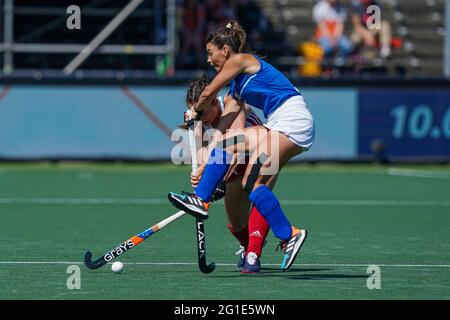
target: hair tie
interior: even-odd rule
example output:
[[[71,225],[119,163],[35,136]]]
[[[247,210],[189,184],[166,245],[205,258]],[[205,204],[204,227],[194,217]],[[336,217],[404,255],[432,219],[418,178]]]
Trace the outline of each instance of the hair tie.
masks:
[[[226,26],[226,28],[227,28],[231,29],[232,27],[232,25],[230,21]]]

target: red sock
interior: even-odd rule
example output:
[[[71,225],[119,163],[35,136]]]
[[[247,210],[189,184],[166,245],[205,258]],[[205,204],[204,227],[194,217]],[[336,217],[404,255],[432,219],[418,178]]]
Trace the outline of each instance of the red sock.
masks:
[[[255,252],[259,257],[261,256],[262,248],[264,242],[268,234],[270,228],[269,224],[256,208],[257,207],[253,206],[250,214],[248,226],[249,234],[249,244],[246,253],[251,252]]]
[[[247,249],[249,242],[249,234],[248,225],[240,231],[238,231],[236,232],[233,227],[229,224],[227,226],[232,234],[240,243],[243,246]]]

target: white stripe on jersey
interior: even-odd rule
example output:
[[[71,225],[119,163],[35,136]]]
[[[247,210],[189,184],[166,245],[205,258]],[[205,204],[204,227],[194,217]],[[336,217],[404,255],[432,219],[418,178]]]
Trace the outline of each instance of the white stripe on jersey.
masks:
[[[224,112],[224,97],[222,96],[217,96],[218,102],[219,100],[219,105],[221,112]]]
[[[246,127],[255,126],[263,125],[262,121],[259,118],[252,110],[251,112],[246,118]]]
[[[241,91],[239,93],[239,99],[241,99],[242,92],[243,92],[245,88],[252,78],[254,78],[257,74],[257,73],[253,75],[249,78],[247,80],[242,87]]]

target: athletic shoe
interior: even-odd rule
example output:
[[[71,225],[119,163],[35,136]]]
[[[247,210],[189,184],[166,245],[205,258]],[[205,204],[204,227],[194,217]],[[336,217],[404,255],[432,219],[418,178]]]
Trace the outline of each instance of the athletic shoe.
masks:
[[[242,269],[245,263],[245,253],[246,251],[244,246],[240,245],[240,249],[236,252],[235,251],[235,255],[239,256],[238,262],[237,263],[237,267],[240,269]]]
[[[280,245],[284,254],[283,260],[281,266],[281,271],[286,271],[290,268],[293,263],[303,244],[306,239],[307,235],[307,230],[300,230],[292,227],[292,237],[287,241],[281,241]]]
[[[388,58],[390,56],[391,52],[391,50],[389,46],[381,48],[380,53],[381,58]]]
[[[236,252],[234,254],[239,256],[238,264],[237,262],[237,267],[240,269],[242,269],[245,263],[246,254],[246,250],[244,246],[240,245],[240,249]],[[262,246],[263,248],[267,243],[267,239],[265,239]]]
[[[252,252],[249,252],[246,257],[245,262],[245,263],[242,270],[241,271],[242,274],[250,274],[259,273],[261,268],[259,258],[256,253]]]
[[[182,194],[171,192],[168,194],[168,198],[171,203],[177,208],[184,211],[189,214],[199,219],[204,220],[208,219],[208,213],[209,203],[202,201],[199,197],[194,194],[189,193],[183,191]]]

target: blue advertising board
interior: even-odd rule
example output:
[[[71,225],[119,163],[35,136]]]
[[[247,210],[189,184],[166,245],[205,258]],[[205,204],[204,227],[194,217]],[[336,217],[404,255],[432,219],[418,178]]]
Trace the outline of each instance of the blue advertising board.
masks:
[[[0,158],[15,159],[56,158],[121,158],[151,160],[173,160],[172,156],[178,152],[174,147],[183,141],[187,141],[187,133],[176,132],[173,140],[172,135],[182,121],[185,108],[185,87],[134,86],[126,88],[118,86],[48,86],[14,85],[7,92],[0,101]],[[309,88],[302,91],[314,117],[316,125],[316,140],[311,150],[299,156],[296,160],[317,159],[352,159],[357,156],[356,133],[358,90],[350,88],[318,89]],[[0,86],[0,92],[5,88]]]
[[[0,87],[0,159],[69,158],[121,158],[151,160],[159,159],[170,160],[180,139],[186,142],[187,134],[179,139],[173,135],[181,121],[184,109],[185,87],[166,87],[76,86],[39,86],[15,85],[5,90],[4,85]],[[306,88],[301,91],[314,117],[316,126],[316,138],[311,150],[299,156],[293,160],[356,160],[373,156],[372,148],[375,141],[382,141],[386,148],[386,155],[393,161],[405,159],[421,160],[450,159],[450,89],[362,89],[350,88]]]
[[[357,155],[357,130],[358,90],[354,88],[306,88],[301,90],[307,104],[314,118],[315,126],[315,141],[310,150],[298,156],[295,160],[325,159],[336,160],[345,160],[354,159]]]
[[[372,156],[372,145],[376,140],[381,141],[386,147],[386,156],[394,158],[450,158],[450,90],[440,89],[433,90],[419,89],[407,89],[385,90],[360,90],[359,113],[359,137],[358,146],[360,156]]]

